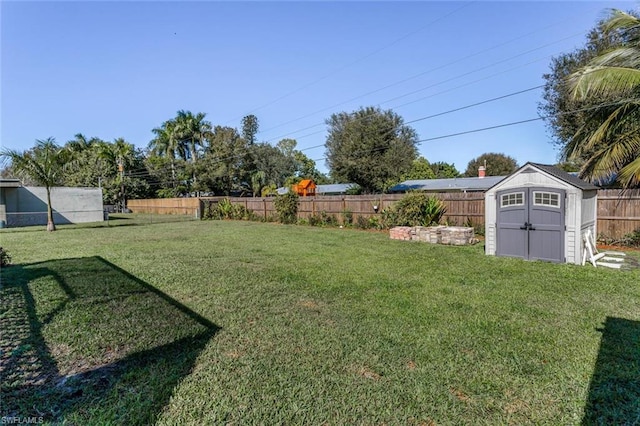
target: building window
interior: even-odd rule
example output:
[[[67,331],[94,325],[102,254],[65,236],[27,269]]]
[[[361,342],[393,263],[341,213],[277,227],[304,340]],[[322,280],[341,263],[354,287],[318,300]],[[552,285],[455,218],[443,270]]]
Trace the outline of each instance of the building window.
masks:
[[[560,207],[560,196],[558,193],[542,192],[534,191],[533,195],[534,201],[534,205],[541,206]]]
[[[501,207],[518,206],[524,204],[524,192],[518,192],[516,193],[503,194],[501,197]]]

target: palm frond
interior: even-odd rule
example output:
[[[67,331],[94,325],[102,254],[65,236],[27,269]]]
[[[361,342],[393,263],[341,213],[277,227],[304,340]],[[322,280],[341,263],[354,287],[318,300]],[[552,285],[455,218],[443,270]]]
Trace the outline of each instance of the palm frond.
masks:
[[[640,154],[635,159],[621,169],[618,176],[618,180],[625,188],[636,187],[640,186]]]
[[[593,131],[581,148],[583,152],[593,149],[598,145],[609,139],[615,140],[617,134],[621,134],[625,133],[624,128],[628,123],[628,119],[634,115],[634,112],[640,109],[638,103],[626,103],[612,111],[597,129]]]
[[[21,153],[15,150],[5,150],[0,151],[3,162],[10,161],[13,169],[17,174],[31,178],[39,184],[46,187],[47,195],[47,213],[48,220],[47,231],[55,231],[55,227],[51,205],[50,196],[50,188],[59,183],[62,179],[65,168],[71,158],[72,152],[68,149],[59,147],[53,138],[48,138],[44,140],[36,140],[35,148]]]
[[[565,160],[569,161],[576,160],[584,154],[593,150],[597,146],[601,144],[608,138],[615,138],[615,133],[625,133],[625,129],[628,127],[636,131],[638,127],[634,117],[640,116],[640,99],[636,101],[630,101],[617,107],[606,106],[595,110],[590,113],[590,121],[602,123],[594,130],[588,122],[583,125],[563,148],[561,157]]]
[[[579,100],[584,100],[588,98],[602,95],[619,94],[628,93],[636,88],[640,87],[640,69],[635,69],[622,67],[600,66],[588,66],[573,74],[568,78],[567,82],[571,91],[573,98]]]
[[[606,178],[618,172],[631,163],[637,158],[640,152],[640,135],[633,132],[628,133],[617,137],[615,141],[607,144],[593,154],[584,164],[580,172],[580,176],[589,180],[596,180]]]
[[[610,12],[610,17],[603,23],[602,28],[605,33],[610,33],[616,31],[637,28],[640,26],[640,19],[626,12],[616,9],[612,9]]]
[[[609,52],[596,57],[590,63],[591,66],[598,67],[621,67],[635,69],[640,69],[640,48],[631,46],[629,47],[619,47]]]

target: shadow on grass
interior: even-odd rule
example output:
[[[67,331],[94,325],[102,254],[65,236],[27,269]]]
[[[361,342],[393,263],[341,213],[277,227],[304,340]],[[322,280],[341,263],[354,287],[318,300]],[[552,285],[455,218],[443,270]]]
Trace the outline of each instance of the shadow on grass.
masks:
[[[80,229],[111,228],[129,226],[143,226],[170,223],[201,221],[192,215],[151,214],[137,213],[133,213],[127,214],[125,213],[109,214],[109,220],[98,222],[94,222],[71,224],[62,224],[56,223],[56,232]],[[46,225],[38,225],[34,226],[14,227],[0,229],[0,233],[46,232]]]
[[[582,425],[635,425],[640,424],[640,322],[612,317],[607,317],[603,328],[598,330],[602,332],[601,344],[590,385],[588,398]]]
[[[67,422],[71,424],[152,424],[169,400],[175,388],[192,370],[200,353],[218,330],[217,326],[160,291],[100,257],[87,257],[13,266],[2,270],[0,315],[0,373],[2,377],[0,409],[0,416],[42,417],[45,422]]]

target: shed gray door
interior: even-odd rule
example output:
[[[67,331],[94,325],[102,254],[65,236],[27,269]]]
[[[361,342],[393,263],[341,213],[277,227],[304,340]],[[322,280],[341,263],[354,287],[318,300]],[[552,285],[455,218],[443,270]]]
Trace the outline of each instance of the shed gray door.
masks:
[[[564,228],[565,206],[565,191],[551,188],[521,188],[497,192],[497,255],[501,256],[516,257],[531,260],[543,260],[555,262],[564,262]]]

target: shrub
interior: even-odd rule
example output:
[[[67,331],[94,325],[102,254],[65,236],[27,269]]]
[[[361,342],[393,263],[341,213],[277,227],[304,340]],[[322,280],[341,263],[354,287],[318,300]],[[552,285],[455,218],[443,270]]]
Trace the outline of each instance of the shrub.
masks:
[[[391,209],[383,213],[383,222],[386,227],[397,226],[428,226],[438,224],[447,210],[443,202],[437,198],[421,193],[411,193],[406,196],[393,205]]]
[[[274,205],[281,223],[289,224],[296,223],[297,219],[298,203],[298,195],[295,193],[290,191],[285,194],[281,195],[277,195],[274,201]]]
[[[227,198],[226,198],[218,202],[212,202],[206,207],[203,215],[203,219],[226,220],[257,220],[257,216],[251,210],[247,209],[241,204],[234,204]]]
[[[363,216],[358,216],[356,222],[356,227],[362,229],[368,229],[369,223],[367,219]]]
[[[321,222],[321,218],[319,214],[312,214],[308,219],[307,224],[313,226],[320,226],[322,221]],[[297,222],[300,223],[300,221]]]
[[[395,226],[398,222],[398,215],[395,208],[391,207],[382,210],[381,215],[381,223],[384,228],[391,228]]]
[[[625,235],[621,240],[621,244],[628,247],[640,247],[640,228],[639,228],[634,231]]]
[[[474,234],[477,235],[484,235],[485,233],[485,229],[484,224],[479,224],[475,225],[471,219],[467,217],[464,222],[462,226],[474,228]]]
[[[385,226],[377,216],[370,216],[368,220],[368,228],[371,229],[385,229]]]
[[[347,209],[346,209],[342,211],[342,224],[346,227],[351,227],[353,224],[353,212]]]
[[[11,262],[11,257],[10,255],[4,248],[0,247],[0,266],[3,267],[8,266]]]
[[[320,215],[322,223],[322,225],[331,226],[338,226],[338,221],[335,215],[331,214],[329,214],[325,211],[321,211]]]
[[[597,240],[601,244],[618,246],[635,247],[640,247],[640,227],[634,231],[625,235],[619,239],[607,237],[603,234],[599,234]]]
[[[333,215],[329,214],[325,211],[320,211],[322,212],[310,216],[308,221],[309,225],[314,226],[337,226],[338,222],[337,218]]]
[[[273,214],[270,214],[263,220],[268,223],[273,223],[278,221],[278,219],[277,215]]]

